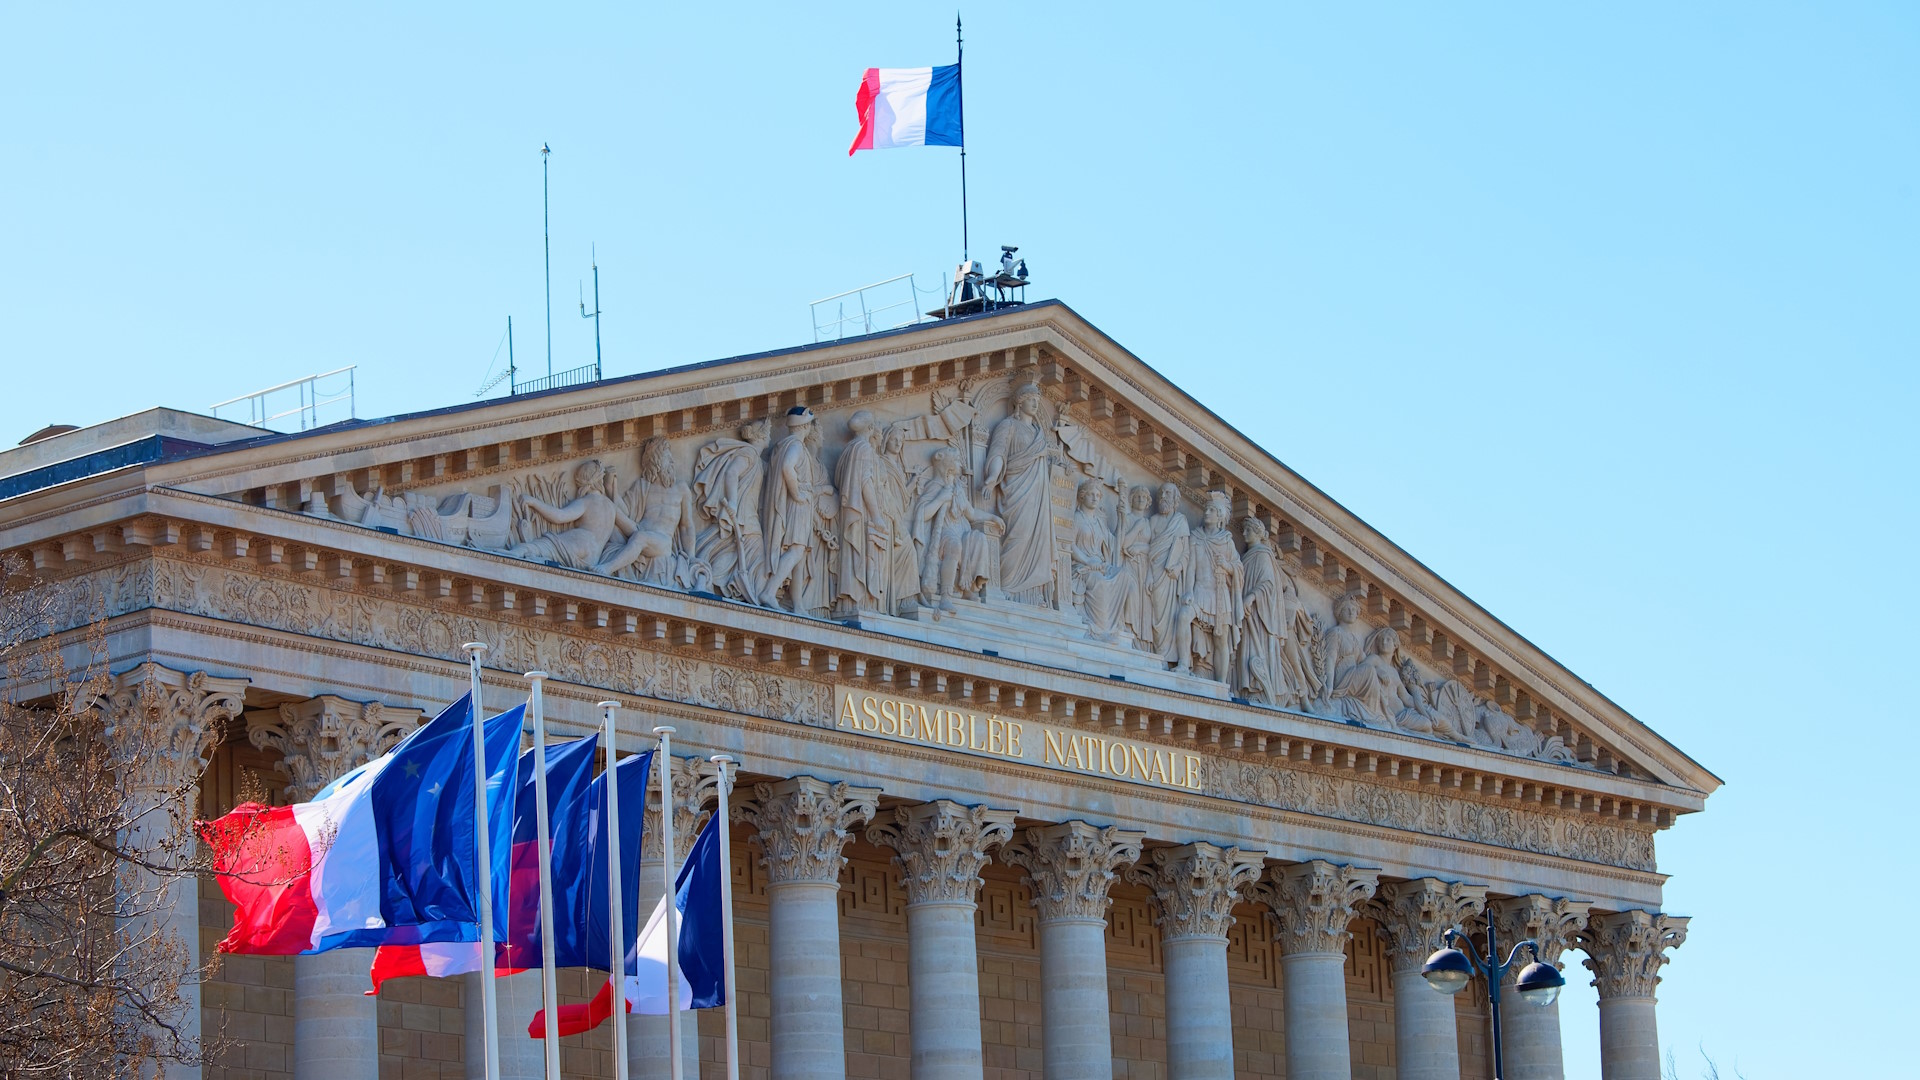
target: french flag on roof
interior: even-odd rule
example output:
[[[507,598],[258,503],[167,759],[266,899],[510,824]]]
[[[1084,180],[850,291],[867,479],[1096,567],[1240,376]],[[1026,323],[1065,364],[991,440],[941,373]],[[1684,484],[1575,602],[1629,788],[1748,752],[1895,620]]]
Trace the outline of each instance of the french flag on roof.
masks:
[[[916,146],[963,146],[963,123],[961,67],[957,65],[905,69],[867,68],[855,99],[861,128],[849,151]]]

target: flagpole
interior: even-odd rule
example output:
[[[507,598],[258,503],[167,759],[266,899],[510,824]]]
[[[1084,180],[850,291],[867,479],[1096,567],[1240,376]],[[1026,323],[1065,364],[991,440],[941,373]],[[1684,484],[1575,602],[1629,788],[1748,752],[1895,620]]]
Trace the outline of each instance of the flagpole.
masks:
[[[667,973],[666,995],[669,1023],[671,1080],[684,1080],[681,1047],[681,1021],[677,987],[679,982],[675,842],[673,829],[674,803],[672,788],[671,736],[677,730],[670,726],[656,726],[653,731],[660,741],[656,763],[662,786],[662,839],[664,854]]]
[[[553,950],[555,937],[551,872],[551,833],[548,807],[546,741],[542,687],[548,673],[536,670],[526,673],[525,678],[530,682],[529,710],[532,714],[534,733],[534,761],[540,916],[542,998],[547,1017],[558,1019],[557,975]],[[546,1080],[561,1080],[559,1062],[559,1038],[549,1037],[543,1040]]]
[[[727,1062],[727,1080],[739,1080],[739,1069],[736,996],[734,988],[734,937],[732,907],[730,845],[730,801],[731,779],[729,768],[734,762],[729,755],[716,755],[710,759],[718,769],[718,812],[721,816],[718,828],[723,939],[723,951]]]
[[[968,231],[966,169],[966,149],[964,139],[964,93],[963,44],[961,18],[957,11],[956,16],[956,66],[962,69],[958,72],[960,79],[962,130],[962,142],[960,150],[960,164],[962,195],[963,225],[963,264],[969,260],[970,242]]]
[[[490,649],[485,643],[469,642],[462,646],[469,656],[470,676],[470,705],[473,721],[473,740],[476,816],[476,858],[478,871],[480,939],[477,946],[481,956],[485,1078],[489,1080],[499,1080],[500,1072],[498,1045],[498,1009],[496,989],[492,976],[493,924],[490,838],[490,819],[487,802],[488,775],[483,724],[481,658]]]
[[[605,722],[607,820],[609,852],[610,963],[612,968],[609,979],[613,1010],[613,1080],[628,1080],[627,1039],[625,1008],[624,890],[622,876],[622,852],[619,828],[621,805],[618,792],[616,738],[618,701],[609,700],[600,702]]]

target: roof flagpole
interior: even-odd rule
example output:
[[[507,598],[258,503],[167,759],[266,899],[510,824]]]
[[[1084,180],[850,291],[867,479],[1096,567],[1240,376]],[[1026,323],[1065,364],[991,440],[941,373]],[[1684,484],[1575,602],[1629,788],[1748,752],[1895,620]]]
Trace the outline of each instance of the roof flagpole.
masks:
[[[962,140],[960,151],[960,164],[962,199],[963,237],[963,264],[969,259],[970,247],[968,230],[966,170],[966,148],[964,138],[964,78],[963,57],[964,51],[960,13],[956,12],[956,66],[961,68],[958,88],[961,96]]]

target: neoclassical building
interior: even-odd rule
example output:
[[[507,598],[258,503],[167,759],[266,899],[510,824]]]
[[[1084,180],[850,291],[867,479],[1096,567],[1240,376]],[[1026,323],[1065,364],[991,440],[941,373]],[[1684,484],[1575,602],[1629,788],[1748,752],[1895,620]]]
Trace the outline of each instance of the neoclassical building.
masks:
[[[1606,1077],[1656,1077],[1655,985],[1688,920],[1664,913],[1654,839],[1718,786],[1714,776],[1064,306],[1050,301],[864,337],[287,435],[160,409],[0,451],[0,543],[104,609],[115,689],[98,707],[164,709],[209,817],[251,784],[298,802],[466,690],[465,641],[487,642],[486,703],[494,712],[524,699],[527,670],[545,670],[552,728],[584,735],[609,697],[625,705],[624,754],[648,748],[654,724],[676,727],[672,811],[682,837],[715,809],[711,754],[743,763],[732,805],[743,1076],[758,1080],[1005,1080],[1488,1077],[1492,1072],[1485,987],[1447,998],[1417,974],[1446,928],[1495,926],[1506,943],[1531,936],[1551,962],[1580,955],[1598,988],[1600,1040]],[[402,979],[365,998],[367,953],[229,958],[199,989],[200,1022],[233,1042],[206,1075],[406,1080],[477,1075],[478,998],[462,980]],[[1559,1007],[1503,1009],[1509,1078],[1562,1076]],[[226,903],[207,886],[180,900],[175,923],[206,952],[227,928]],[[659,1019],[629,1018],[635,1076],[664,1076],[669,1052]],[[721,1017],[702,1013],[680,1051],[709,1078],[720,1077]],[[610,1076],[608,1031],[566,1040],[568,1075]],[[504,980],[503,1028],[523,1031],[538,975]],[[538,1075],[538,1044],[507,1037],[509,1073]],[[660,894],[657,842],[643,889]]]

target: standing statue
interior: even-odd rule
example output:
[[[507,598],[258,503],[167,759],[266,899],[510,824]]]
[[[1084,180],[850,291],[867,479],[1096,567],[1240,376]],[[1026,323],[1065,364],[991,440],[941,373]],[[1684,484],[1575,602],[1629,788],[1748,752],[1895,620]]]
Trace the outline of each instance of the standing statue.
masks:
[[[695,556],[709,566],[716,591],[731,598],[765,606],[761,591],[767,574],[765,543],[759,517],[765,471],[763,455],[769,442],[769,423],[759,419],[741,427],[738,439],[720,438],[702,448],[696,456],[692,489],[696,507],[708,523],[699,533]]]
[[[980,598],[991,571],[990,545],[1005,527],[1001,519],[974,507],[966,477],[960,472],[958,452],[948,446],[934,451],[932,476],[920,492],[913,515],[915,540],[922,562],[920,604],[937,612],[954,612],[954,598]]]
[[[1151,625],[1151,650],[1170,664],[1179,661],[1174,623],[1181,599],[1187,592],[1191,581],[1192,561],[1189,523],[1181,511],[1179,490],[1175,484],[1167,483],[1160,489],[1158,511],[1151,520],[1151,539],[1147,557],[1149,580],[1147,595],[1147,617]]]
[[[892,551],[895,540],[889,506],[887,466],[883,460],[872,413],[865,409],[855,412],[848,421],[849,440],[841,452],[834,475],[839,495],[837,528],[840,540],[836,561],[838,594],[833,605],[835,618],[852,618],[860,612],[893,612],[895,600],[891,583]]]
[[[832,482],[818,456],[821,436],[812,411],[802,406],[789,409],[786,420],[789,433],[772,453],[762,510],[770,568],[761,596],[767,605],[775,606],[783,589],[787,590],[787,610],[825,619],[832,601],[828,553],[839,545],[832,530],[836,509]]]
[[[1192,573],[1190,586],[1175,617],[1177,671],[1192,672],[1196,655],[1213,680],[1233,682],[1233,657],[1243,618],[1243,566],[1230,531],[1226,527],[1230,507],[1225,492],[1211,492],[1206,506],[1201,533],[1192,537]],[[1204,632],[1195,635],[1196,626]]]
[[[1037,385],[1028,383],[1015,390],[1011,415],[995,424],[990,434],[981,491],[996,500],[995,505],[1005,524],[999,564],[1000,586],[1009,598],[1018,602],[1041,605],[1051,603],[1054,566],[1053,516],[1051,502],[1051,469],[1053,462],[1050,433],[1041,420],[1041,393]]]
[[[1335,623],[1322,634],[1319,643],[1319,679],[1323,694],[1328,696],[1347,670],[1361,661],[1365,654],[1363,643],[1359,630],[1360,603],[1357,597],[1348,593],[1334,602]],[[1330,697],[1324,696],[1317,703],[1316,712],[1329,713],[1331,709]]]
[[[1302,634],[1312,634],[1314,625],[1300,605],[1296,582],[1273,552],[1267,526],[1259,518],[1250,516],[1243,523],[1243,535],[1247,545],[1243,558],[1245,573],[1245,600],[1242,647],[1236,688],[1247,700],[1288,708],[1298,708],[1318,693]]]
[[[632,566],[643,583],[698,588],[705,584],[705,573],[695,573],[692,564],[696,541],[692,495],[687,485],[674,480],[675,461],[667,439],[655,435],[643,441],[639,449],[640,476],[625,494],[628,511],[636,523],[623,545],[600,559],[594,571],[611,576]]]
[[[1155,632],[1150,593],[1153,577],[1150,555],[1153,541],[1152,493],[1146,486],[1133,486],[1128,493],[1131,513],[1123,514],[1119,536],[1121,563],[1133,582],[1134,602],[1126,626],[1137,648],[1152,652]]]
[[[549,563],[576,570],[594,570],[604,549],[616,538],[632,532],[639,527],[602,488],[608,472],[599,461],[590,459],[576,466],[574,472],[574,497],[563,506],[557,506],[531,495],[522,495],[519,499],[523,513],[541,518],[555,525],[573,527],[549,532],[508,548],[506,553],[514,557]]]
[[[879,491],[883,501],[881,514],[889,524],[891,541],[889,546],[888,597],[893,606],[891,614],[910,615],[918,603],[921,575],[917,550],[913,538],[914,532],[912,513],[918,489],[919,478],[909,475],[903,458],[908,429],[904,424],[894,424],[886,430],[882,443]]]
[[[1411,709],[1417,714],[1422,703],[1406,686],[1393,658],[1398,646],[1397,634],[1390,628],[1383,627],[1374,631],[1366,640],[1365,653],[1359,662],[1346,668],[1329,693],[1337,716],[1375,727],[1392,728],[1396,720]]]
[[[1131,643],[1131,626],[1138,621],[1142,601],[1136,579],[1122,562],[1115,533],[1107,524],[1103,504],[1103,486],[1100,480],[1086,479],[1078,487],[1071,558],[1074,605],[1084,617],[1094,639],[1111,643]]]

